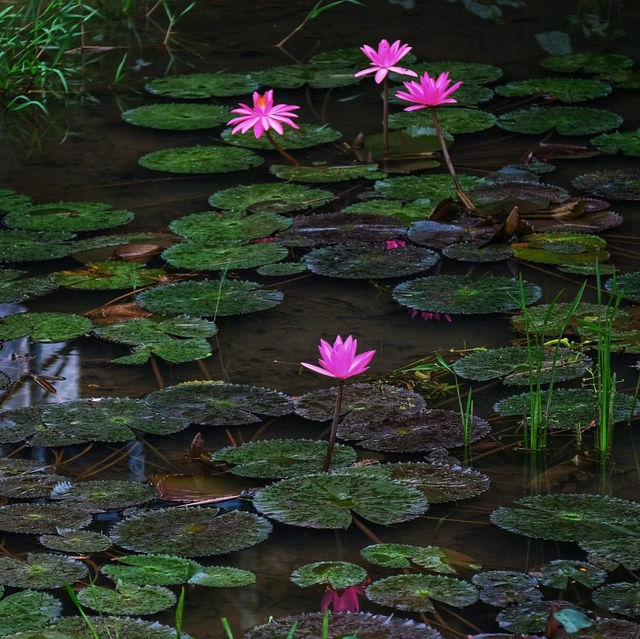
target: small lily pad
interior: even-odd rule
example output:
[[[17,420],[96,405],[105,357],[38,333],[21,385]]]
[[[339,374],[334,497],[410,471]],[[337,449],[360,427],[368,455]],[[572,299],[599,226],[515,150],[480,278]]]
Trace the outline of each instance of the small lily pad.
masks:
[[[41,535],[39,538],[39,543],[49,549],[68,553],[79,554],[104,552],[112,546],[111,540],[103,534],[91,531],[81,530],[76,531],[65,531],[55,535],[51,534]]]
[[[640,200],[640,169],[632,168],[626,169],[615,169],[599,171],[580,175],[572,180],[572,185],[576,188],[584,190],[598,197],[602,197],[608,200]]]
[[[28,553],[26,561],[6,556],[0,557],[0,582],[8,586],[23,588],[60,588],[66,583],[72,584],[85,578],[88,573],[88,567],[82,562],[65,555],[46,553]]]
[[[121,615],[149,615],[165,610],[176,603],[176,596],[172,591],[162,586],[152,585],[141,585],[124,582],[119,582],[114,589],[91,585],[79,591],[77,597],[81,605],[85,608],[89,608],[97,611],[101,614],[106,613]]]
[[[203,567],[188,580],[189,584],[218,588],[235,587],[240,587],[256,583],[256,575],[250,571],[224,566],[207,566]]]
[[[602,109],[583,107],[568,107],[554,106],[552,107],[534,107],[506,113],[499,116],[497,122],[498,126],[509,131],[528,134],[539,134],[556,129],[560,135],[582,135],[593,134],[617,128],[622,124],[623,118],[615,113]]]
[[[478,247],[470,243],[455,243],[442,248],[442,254],[446,257],[453,260],[477,263],[483,263],[496,262],[508,259],[513,256],[513,249],[508,244],[494,244]]]
[[[552,561],[550,563],[543,565],[535,575],[540,581],[542,585],[562,590],[566,590],[571,583],[578,583],[588,588],[593,588],[601,584],[606,579],[606,571],[586,562],[574,560],[567,560],[561,559]]]
[[[374,200],[352,204],[343,209],[342,212],[352,214],[367,214],[365,215],[377,214],[396,217],[403,221],[408,222],[416,220],[423,220],[430,212],[432,207],[418,203],[414,204],[406,204],[399,200],[385,200]]]
[[[167,274],[163,269],[146,269],[143,264],[121,261],[107,261],[105,262],[89,262],[83,268],[56,272],[52,277],[57,284],[67,288],[82,290],[103,290],[134,289],[154,283]]]
[[[628,617],[636,617],[640,615],[640,586],[636,583],[623,582],[619,583],[608,584],[599,588],[592,593],[593,602],[599,607]]]
[[[619,152],[626,156],[640,156],[640,129],[635,131],[625,132],[616,132],[608,134],[602,134],[590,139],[590,143],[597,147],[602,152],[608,154],[615,154]]]
[[[541,66],[552,71],[571,73],[579,72],[590,73],[606,73],[612,69],[627,69],[634,66],[634,60],[630,57],[619,54],[611,53],[601,53],[589,52],[587,53],[571,53],[551,56],[544,58],[540,61]]]
[[[14,315],[10,315],[0,318],[0,340],[11,340],[28,335],[33,342],[63,342],[83,335],[89,332],[93,324],[90,320],[82,316],[66,313],[22,313]]]
[[[156,493],[152,485],[142,482],[119,480],[95,480],[71,484],[65,481],[57,485],[52,492],[51,497],[65,506],[82,507],[88,511],[113,510],[121,510],[128,507],[142,504],[152,501],[156,498]]]
[[[335,589],[342,589],[362,583],[367,578],[367,571],[362,567],[352,563],[343,561],[321,561],[301,566],[292,572],[291,579],[297,585],[303,587],[308,587],[317,584],[328,584]]]
[[[212,128],[226,123],[230,117],[229,109],[220,105],[187,103],[164,103],[148,105],[124,111],[121,117],[130,124],[156,129],[188,131]]]
[[[575,233],[537,233],[524,236],[519,242],[512,244],[514,256],[521,259],[538,263],[551,264],[594,263],[609,260],[609,254],[606,250],[606,240],[598,236]]]
[[[191,74],[178,75],[161,78],[156,78],[145,85],[145,89],[153,94],[167,97],[189,99],[195,99],[215,97],[226,97],[242,95],[255,91],[258,87],[258,83],[250,74],[228,73],[195,73]]]
[[[297,129],[287,128],[282,135],[277,136],[278,144],[285,149],[301,149],[334,142],[342,137],[342,133],[326,125],[321,125],[305,123],[301,123]],[[221,139],[232,145],[254,149],[271,150],[274,148],[266,137],[256,138],[253,132],[231,134],[232,129],[228,128],[221,133]]]
[[[487,84],[495,81],[501,78],[503,74],[502,69],[494,65],[479,62],[457,61],[435,61],[418,63],[411,67],[414,71],[420,74],[428,71],[431,76],[438,75],[448,71],[453,79],[471,84]]]
[[[48,594],[29,590],[25,590],[5,597],[0,603],[0,636],[5,636],[10,634],[39,628],[60,615],[62,608],[62,603],[56,598]]]
[[[49,294],[59,286],[50,276],[38,277],[22,277],[27,272],[11,269],[0,269],[0,304],[7,303],[18,303]]]
[[[442,130],[452,135],[478,132],[489,129],[496,124],[496,115],[477,109],[453,106],[455,107],[441,107],[435,109]],[[411,112],[402,111],[391,115],[389,119],[389,127],[394,128],[404,128],[412,126],[433,127],[433,121],[431,113]]]
[[[479,589],[479,599],[485,603],[503,608],[515,604],[525,604],[542,600],[542,593],[539,589],[536,578],[526,573],[514,571],[493,570],[477,573],[473,576],[472,581]]]
[[[0,496],[12,498],[25,499],[48,497],[56,484],[67,479],[63,476],[52,474],[33,473],[0,478]]]
[[[73,247],[69,240],[73,239],[73,234],[61,231],[51,232],[20,230],[0,230],[0,262],[13,262],[42,261],[60,258],[68,255],[72,252]]]
[[[548,620],[551,613],[568,607],[576,609],[576,606],[568,602],[562,601],[543,601],[539,602],[531,602],[517,606],[511,606],[500,612],[496,619],[500,627],[513,633],[522,634],[526,634],[536,632],[543,632],[547,626]]]
[[[139,164],[145,168],[152,170],[183,174],[198,174],[221,173],[245,170],[259,166],[263,163],[264,159],[247,149],[235,147],[209,146],[195,146],[191,147],[179,147],[160,150],[142,156],[139,160]]]
[[[432,174],[417,176],[402,176],[378,180],[374,185],[375,191],[388,198],[405,201],[429,200],[433,206],[444,199],[456,197],[456,190],[449,174]],[[458,174],[462,187],[466,189],[471,189],[485,183],[484,179],[462,174]]]
[[[607,570],[611,571],[622,565],[629,570],[634,571],[640,569],[640,537],[618,536],[612,536],[612,538],[580,541],[581,548],[586,551],[590,562]]]
[[[440,573],[456,573],[455,569],[449,562],[446,551],[436,546],[419,546],[395,543],[380,543],[365,547],[361,551],[361,555],[369,561],[377,565],[394,568],[411,568],[414,564],[424,569]]]
[[[175,585],[187,582],[191,577],[203,568],[199,563],[193,560],[175,556],[151,554],[127,555],[119,558],[117,563],[111,563],[102,567],[101,572],[116,582],[121,581],[138,584],[157,585]]]
[[[506,97],[549,96],[559,101],[569,103],[584,101],[609,95],[612,89],[611,85],[596,79],[547,77],[549,78],[537,78],[519,81],[515,81],[495,87],[495,92],[499,95]]]
[[[309,166],[276,165],[272,164],[269,169],[270,173],[281,179],[294,181],[317,183],[324,183],[344,181],[355,179],[378,179],[384,177],[386,174],[378,169],[378,164],[360,164],[356,165],[332,166],[327,165]]]

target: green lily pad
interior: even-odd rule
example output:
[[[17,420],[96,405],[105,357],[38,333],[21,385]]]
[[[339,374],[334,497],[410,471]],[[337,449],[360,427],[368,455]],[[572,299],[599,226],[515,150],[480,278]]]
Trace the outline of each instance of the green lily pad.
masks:
[[[446,551],[436,546],[419,546],[395,543],[380,543],[365,547],[361,551],[361,555],[369,561],[377,565],[394,568],[411,568],[414,564],[424,569],[440,573],[456,573],[455,568],[450,564]]]
[[[187,99],[195,99],[215,97],[226,97],[243,95],[254,91],[259,87],[258,83],[250,74],[230,73],[194,73],[192,74],[178,75],[153,79],[145,85],[145,89],[152,94],[167,97]]]
[[[56,282],[49,276],[39,277],[22,277],[27,272],[13,269],[0,269],[0,303],[18,303],[38,297],[47,295],[55,290],[58,286]]]
[[[514,571],[493,570],[474,574],[472,581],[479,589],[479,599],[485,603],[503,608],[515,604],[524,605],[542,600],[542,593],[539,589],[536,578],[526,573]]]
[[[18,207],[23,207],[31,205],[32,201],[32,197],[18,193],[12,189],[0,188],[0,214],[6,213]]]
[[[73,250],[72,245],[69,241],[73,238],[73,234],[61,231],[57,232],[50,232],[19,230],[0,230],[0,262],[44,261],[64,257],[70,254]]]
[[[251,513],[236,511],[220,514],[218,508],[189,507],[191,508],[171,508],[142,512],[117,522],[110,531],[110,538],[121,547],[139,552],[177,555],[183,557],[188,557],[224,554],[252,546],[267,538],[273,528],[267,520]]]
[[[89,332],[93,324],[90,320],[82,316],[66,313],[22,313],[14,315],[10,315],[0,318],[0,340],[11,340],[28,335],[33,342],[63,342],[80,336]]]
[[[514,180],[481,186],[472,190],[469,195],[477,205],[494,209],[502,210],[506,213],[510,212],[514,206],[518,205],[518,214],[523,215],[537,212],[563,202],[569,198],[569,194],[565,189],[553,185],[518,181]],[[499,209],[496,205],[500,205]]]
[[[287,128],[282,135],[277,135],[277,142],[283,149],[300,149],[307,148],[322,144],[327,144],[339,140],[343,134],[327,125],[301,123],[298,129]],[[220,136],[223,141],[236,146],[265,150],[273,150],[273,147],[266,136],[256,138],[253,132],[231,134],[232,129],[228,128],[223,131]]]
[[[323,561],[302,565],[291,573],[291,580],[297,585],[303,587],[308,587],[317,584],[328,584],[335,589],[342,589],[362,583],[367,578],[367,571],[362,567],[352,563],[343,561]]]
[[[515,257],[529,261],[547,264],[593,263],[609,260],[609,253],[605,250],[607,241],[598,236],[575,233],[535,233],[523,237],[521,241],[512,244]]]
[[[458,242],[471,242],[475,244],[485,244],[499,231],[499,227],[495,225],[475,226],[476,222],[471,221],[467,218],[459,218],[452,224],[429,220],[414,222],[410,225],[407,235],[412,242],[435,249],[442,249]]]
[[[629,570],[634,571],[640,569],[640,537],[618,536],[612,536],[612,538],[580,541],[580,546],[587,554],[588,561],[607,570],[611,571],[622,565]]]
[[[393,289],[392,296],[399,303],[412,309],[429,312],[453,314],[483,314],[500,312],[519,308],[519,285],[515,279],[499,276],[488,276],[475,281],[469,276],[444,275],[418,278],[399,284]],[[536,285],[524,283],[526,305],[532,304],[541,297],[541,289]]]
[[[224,124],[230,119],[230,112],[228,108],[219,105],[205,104],[175,103],[161,103],[148,105],[124,111],[120,116],[129,124],[156,129],[185,131],[207,129]]]
[[[55,486],[68,478],[60,475],[50,474],[35,473],[0,478],[0,496],[11,498],[28,499],[44,497],[48,497]]]
[[[4,217],[5,224],[13,228],[36,231],[64,231],[71,232],[95,230],[109,228],[125,224],[133,220],[134,214],[127,210],[113,210],[110,204],[90,202],[59,202],[36,205],[15,209]]]
[[[514,132],[529,134],[539,134],[556,129],[560,135],[582,135],[593,134],[617,128],[622,124],[623,118],[615,113],[602,109],[583,107],[571,107],[553,106],[551,107],[532,107],[502,114],[498,117],[497,124],[501,128]]]
[[[374,185],[374,190],[385,197],[404,201],[429,200],[433,206],[444,199],[456,197],[456,190],[449,174],[431,174],[418,176],[402,176],[378,180]],[[457,174],[463,189],[471,189],[485,183],[484,179],[462,174]]]
[[[540,581],[542,585],[562,590],[566,590],[570,584],[576,582],[588,588],[593,588],[601,584],[606,579],[606,571],[599,568],[589,563],[581,561],[560,559],[552,561],[550,563],[543,565],[535,575]]]
[[[286,276],[299,274],[308,270],[305,262],[276,262],[278,263],[267,264],[260,267],[255,271],[262,276]]]
[[[74,241],[72,247],[72,253],[75,259],[86,264],[92,261],[114,261],[120,258],[121,250],[130,245],[152,244],[160,248],[166,246],[175,239],[170,233],[159,233],[141,232],[139,233],[124,233],[93,236]]]
[[[600,495],[580,494],[550,494],[522,498],[516,501],[514,507],[501,507],[493,511],[490,518],[493,523],[500,527],[515,533],[531,537],[565,541],[584,541],[605,540],[614,536],[627,535],[632,537],[640,532],[640,503]]]
[[[551,613],[568,608],[576,609],[576,605],[563,601],[542,601],[540,602],[531,602],[517,606],[511,606],[499,613],[496,619],[500,627],[511,632],[521,634],[526,634],[536,632],[543,632],[547,626],[548,620]]]
[[[111,540],[103,534],[91,531],[81,530],[75,531],[65,531],[58,534],[46,534],[39,537],[39,543],[48,549],[75,554],[94,553],[104,552],[112,546]]]
[[[35,407],[22,408],[9,411],[4,411],[0,416],[0,443],[8,443],[19,442],[35,433],[42,425],[41,419],[43,406]]]
[[[502,77],[503,73],[502,69],[496,66],[485,63],[460,61],[436,61],[432,62],[423,62],[412,66],[412,69],[419,74],[428,71],[431,76],[438,75],[444,72],[449,72],[452,79],[470,84],[487,84],[495,81]]]
[[[559,101],[569,103],[584,101],[609,95],[612,89],[611,85],[596,79],[549,77],[547,78],[537,78],[511,82],[495,87],[495,92],[499,95],[506,97],[549,96]]]
[[[615,613],[630,617],[636,617],[640,615],[640,586],[636,583],[623,582],[619,583],[608,584],[599,588],[592,593],[592,597],[593,601],[598,607],[603,608]]]
[[[380,524],[387,525],[416,518],[428,509],[427,501],[419,490],[411,488],[385,478],[340,475],[319,474],[282,480],[259,491],[253,501],[258,511],[283,523],[313,528],[348,528],[352,521],[351,510],[364,519]]]
[[[157,314],[185,314],[200,317],[219,317],[251,313],[275,307],[282,301],[283,295],[280,291],[262,288],[260,284],[254,282],[224,279],[217,281],[213,280],[191,281],[159,286],[140,293],[135,300],[145,309]]]
[[[89,262],[83,268],[70,270],[60,271],[52,275],[53,280],[59,285],[68,288],[80,290],[103,290],[134,289],[154,283],[167,274],[163,269],[146,269],[144,265],[133,262],[117,261],[107,261],[105,262]]]
[[[240,587],[256,583],[256,575],[250,571],[224,566],[207,566],[202,568],[188,580],[189,584],[218,588],[235,587]]]
[[[259,166],[263,163],[264,159],[247,149],[235,147],[211,146],[195,146],[191,147],[180,147],[165,149],[149,153],[139,158],[139,164],[145,168],[152,170],[183,174],[198,174],[221,173],[245,170]]]
[[[396,217],[405,222],[410,222],[416,220],[422,220],[429,215],[432,207],[420,203],[410,204],[406,204],[399,200],[385,200],[374,200],[352,204],[341,210],[343,213],[372,215],[375,214]]]
[[[175,556],[150,554],[142,555],[128,555],[118,558],[118,563],[111,563],[102,567],[101,572],[116,582],[121,581],[138,584],[157,585],[175,585],[187,582],[191,577],[203,568],[199,563],[193,560]]]
[[[95,480],[71,484],[67,482],[60,483],[52,492],[51,497],[64,505],[83,508],[90,512],[104,510],[121,510],[128,507],[142,504],[152,501],[156,498],[156,493],[152,485],[141,482],[121,480]]]
[[[45,462],[36,460],[10,457],[0,458],[0,478],[29,476],[31,475],[42,476],[42,474],[53,474],[53,467]]]
[[[616,132],[608,134],[604,134],[591,138],[589,142],[595,146],[602,152],[608,154],[615,154],[619,152],[626,156],[640,156],[640,128],[635,131],[623,132]]]
[[[242,185],[221,190],[210,196],[208,201],[211,206],[225,210],[244,211],[250,209],[255,212],[270,213],[280,213],[303,210],[324,205],[334,199],[333,193],[323,189],[315,189],[307,186],[285,183],[269,183],[263,184]]]
[[[384,177],[386,174],[378,169],[378,164],[368,164],[333,166],[326,165],[308,166],[278,165],[272,164],[269,169],[270,173],[281,179],[295,181],[317,183],[324,183],[344,181],[355,179],[378,179]]]
[[[263,70],[252,72],[252,76],[259,82],[261,86],[277,89],[295,89],[303,87],[309,81],[310,77],[314,71],[314,66],[303,64],[291,64],[283,65],[273,66]]]
[[[587,53],[573,53],[551,56],[544,58],[540,61],[541,66],[552,71],[572,73],[576,72],[593,73],[606,73],[612,69],[627,69],[634,66],[634,60],[628,56],[612,53],[598,53],[591,52]]]
[[[274,390],[255,386],[206,381],[200,382],[188,382],[164,388],[147,395],[145,401],[148,407],[166,417],[181,416],[194,423],[212,425],[238,425],[259,422],[260,420],[255,414],[274,416],[282,416],[292,412],[293,407],[292,400],[284,394]]]
[[[316,67],[349,67],[353,66],[360,67],[366,61],[361,50],[356,47],[347,47],[343,48],[334,49],[316,54],[309,59],[309,64]]]
[[[436,108],[438,120],[443,130],[452,135],[478,132],[489,129],[496,124],[496,115],[477,109],[454,106],[455,107],[442,107]],[[408,112],[404,111],[392,114],[389,118],[389,127],[397,129],[413,126],[428,127],[433,127],[433,121],[431,113],[427,110],[426,112]]]
[[[408,245],[396,248],[392,250],[386,250],[384,246],[360,243],[347,243],[328,246],[311,250],[305,257],[305,261],[309,270],[314,273],[325,276],[352,279],[372,279],[405,276],[428,270],[434,266],[439,260],[439,255],[430,249]]]
[[[231,472],[240,476],[281,479],[283,478],[321,472],[327,451],[327,443],[323,441],[315,441],[304,439],[270,439],[244,443],[240,446],[223,448],[212,454],[212,460],[225,462],[235,465]],[[336,445],[331,462],[331,469],[336,469],[350,464],[356,461],[357,455],[355,450],[347,446]]]
[[[72,584],[85,578],[88,573],[88,567],[82,562],[65,555],[46,553],[28,553],[26,561],[6,556],[0,557],[0,582],[8,586],[23,588],[60,588],[66,583]]]
[[[91,585],[81,590],[77,594],[78,600],[83,607],[95,610],[101,614],[106,613],[121,615],[149,615],[165,610],[176,603],[176,596],[172,591],[162,586],[152,585],[141,585],[124,582],[119,582],[114,589],[107,588]]]
[[[605,198],[608,200],[640,200],[640,169],[632,168],[626,169],[615,169],[599,171],[580,175],[572,180],[572,185],[576,188],[584,190],[596,196]]]
[[[439,601],[458,608],[470,605],[478,599],[477,589],[470,583],[454,578],[435,575],[401,575],[389,577],[374,582],[366,589],[366,597],[378,604],[392,607],[402,610],[407,610],[419,612],[434,612],[433,601]]]
[[[469,243],[454,243],[442,249],[442,254],[446,257],[453,260],[478,263],[485,263],[502,261],[508,259],[513,256],[513,249],[508,244],[495,244],[479,247]]]
[[[0,636],[5,636],[15,632],[27,631],[39,628],[60,615],[62,608],[62,603],[56,598],[48,594],[29,590],[25,590],[8,596],[0,602]]]

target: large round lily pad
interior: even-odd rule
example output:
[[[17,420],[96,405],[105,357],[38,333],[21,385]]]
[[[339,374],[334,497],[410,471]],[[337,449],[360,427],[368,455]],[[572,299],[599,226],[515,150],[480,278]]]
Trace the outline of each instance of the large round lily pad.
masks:
[[[79,269],[59,271],[53,275],[53,280],[58,284],[67,288],[82,290],[102,290],[135,289],[156,282],[167,273],[161,269],[146,269],[142,263],[115,261],[91,262]]]
[[[374,189],[385,197],[402,201],[429,200],[433,206],[444,199],[456,197],[456,189],[448,173],[416,176],[404,176],[388,178],[377,181],[374,185]],[[463,174],[458,174],[462,187],[466,189],[471,189],[485,183],[485,179]]]
[[[62,603],[50,594],[29,590],[24,590],[5,597],[0,603],[0,637],[23,631],[28,631],[39,628],[60,615],[62,608]]]
[[[28,335],[33,342],[61,342],[78,337],[89,332],[93,324],[90,320],[82,316],[66,313],[22,313],[14,315],[10,315],[0,318],[0,340],[11,340]]]
[[[514,279],[500,276],[488,276],[476,281],[469,276],[447,275],[438,275],[419,278],[397,285],[394,289],[392,295],[397,302],[412,309],[436,313],[457,314],[484,314],[516,309],[520,306],[520,293],[518,281]],[[541,298],[541,290],[535,284],[523,283],[526,305],[531,304]]]
[[[156,493],[152,485],[142,482],[122,480],[94,480],[72,484],[65,482],[58,485],[52,492],[52,498],[67,506],[81,507],[90,512],[95,511],[115,509],[120,510],[131,506],[138,505],[152,501],[156,498]]]
[[[77,594],[78,599],[83,608],[89,608],[97,611],[101,614],[106,613],[121,615],[147,615],[157,613],[174,605],[176,601],[176,595],[170,590],[162,586],[154,585],[141,585],[125,582],[119,582],[114,589],[101,587],[93,584],[81,590]]]
[[[367,571],[362,567],[352,563],[343,561],[322,561],[308,564],[301,566],[292,572],[291,581],[302,587],[308,587],[316,584],[327,583],[334,589],[342,589],[359,584],[364,581],[367,575]]]
[[[17,303],[29,300],[37,297],[46,295],[54,291],[59,286],[50,276],[38,277],[22,277],[26,272],[12,269],[0,269],[0,304],[9,303]]]
[[[25,561],[17,558],[5,556],[0,558],[0,583],[9,586],[23,588],[61,588],[65,583],[72,584],[87,577],[88,568],[82,561],[64,555],[45,553],[29,553]]]
[[[220,105],[188,103],[163,103],[161,104],[152,104],[124,111],[121,116],[127,123],[139,126],[165,130],[194,130],[211,128],[219,125],[226,124],[230,117],[229,109]]]
[[[272,528],[270,523],[263,518],[247,512],[233,511],[223,514],[216,508],[191,507],[189,508],[171,508],[142,512],[120,521],[113,526],[110,533],[112,540],[121,547],[139,552],[167,554],[188,557],[224,554],[252,546],[267,538]]]
[[[49,549],[61,552],[71,553],[75,554],[104,552],[112,546],[112,542],[103,534],[91,531],[81,530],[76,531],[64,531],[59,534],[47,534],[39,536],[39,543]]]
[[[619,152],[626,156],[640,156],[640,129],[635,131],[621,132],[616,132],[608,134],[602,134],[590,139],[590,143],[597,147],[602,152],[608,154],[615,154]]]
[[[593,195],[611,200],[640,200],[640,169],[634,168],[627,168],[625,169],[613,169],[593,172],[580,175],[572,180],[572,185],[576,188],[587,191]]]
[[[271,289],[263,289],[260,284],[254,282],[224,279],[218,281],[212,280],[190,281],[156,287],[143,292],[136,297],[136,301],[144,308],[158,314],[186,314],[198,317],[219,317],[250,313],[271,308],[278,305],[283,300],[283,294],[279,291]]]
[[[496,115],[477,109],[458,107],[438,107],[436,111],[439,123],[444,131],[451,134],[460,134],[478,132],[491,128],[496,122]],[[402,128],[413,126],[433,127],[433,121],[431,113],[427,110],[426,112],[408,112],[404,111],[392,114],[389,118],[389,127],[394,128]]]
[[[73,234],[61,231],[51,232],[20,230],[0,230],[0,262],[44,261],[67,256],[72,252],[73,248],[69,240],[73,239]]]
[[[587,557],[590,562],[611,571],[622,565],[630,571],[635,571],[640,569],[640,537],[618,536],[612,536],[611,538],[580,541],[581,548],[587,552]]]
[[[181,147],[159,150],[142,156],[139,160],[139,165],[151,170],[182,174],[186,173],[198,174],[221,173],[250,169],[261,165],[265,160],[248,149],[233,147],[211,146],[195,146],[193,147]]]
[[[341,138],[343,134],[327,125],[301,123],[297,129],[289,128],[285,129],[283,134],[278,136],[277,140],[279,145],[285,149],[300,149],[333,142]],[[223,130],[220,137],[226,142],[235,146],[247,147],[252,149],[273,150],[273,147],[265,136],[257,138],[253,132],[231,134],[231,128]]]
[[[282,480],[259,491],[254,500],[254,504],[261,513],[287,524],[316,528],[348,528],[352,521],[351,511],[363,518],[378,524],[387,525],[416,518],[428,509],[428,504],[423,494],[418,490],[384,478],[338,475],[319,474]]]
[[[611,85],[596,79],[547,77],[510,82],[506,84],[495,87],[495,92],[499,95],[506,97],[549,96],[561,102],[571,103],[584,101],[609,95],[612,89]]]
[[[539,134],[556,129],[560,135],[584,135],[598,133],[619,127],[623,123],[623,118],[617,114],[603,109],[584,107],[569,107],[553,106],[551,107],[532,107],[502,114],[498,118],[497,123],[499,127],[513,132],[529,134]]]
[[[191,74],[177,75],[153,79],[145,85],[146,90],[155,95],[177,98],[192,99],[235,96],[250,93],[258,88],[258,83],[250,74],[228,73],[195,73]]]

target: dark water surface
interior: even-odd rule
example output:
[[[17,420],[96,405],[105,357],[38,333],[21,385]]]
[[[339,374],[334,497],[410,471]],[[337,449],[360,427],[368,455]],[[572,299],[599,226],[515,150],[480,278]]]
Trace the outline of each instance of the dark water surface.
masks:
[[[270,387],[295,396],[331,384],[298,367],[299,360],[314,361],[318,338],[351,333],[358,337],[362,348],[378,350],[369,373],[378,377],[438,350],[506,345],[516,338],[506,316],[457,316],[452,323],[415,321],[391,299],[389,283],[330,279],[312,275],[288,279],[262,278],[249,271],[246,276],[284,291],[285,301],[274,309],[257,314],[220,319],[212,357],[200,364],[158,365],[163,385],[208,378]],[[114,94],[96,92],[97,101],[64,109],[51,104],[53,126],[31,150],[15,124],[10,124],[0,143],[0,186],[30,195],[37,202],[90,199],[135,211],[136,220],[123,230],[164,231],[169,222],[183,215],[207,210],[207,196],[229,186],[272,180],[268,172],[269,161],[280,162],[274,153],[265,153],[266,164],[250,172],[203,176],[165,176],[137,166],[139,156],[161,148],[211,143],[220,131],[162,132],[130,126],[119,118],[122,110],[158,101],[143,91],[144,81],[163,74],[171,58],[162,47],[131,52],[131,58],[152,63],[126,78],[127,87]],[[491,510],[532,492],[606,492],[617,497],[636,498],[640,488],[635,438],[623,427],[614,454],[616,472],[603,474],[595,464],[576,471],[567,463],[577,452],[570,434],[534,464],[526,454],[489,449],[483,444],[472,448],[471,465],[491,477],[492,490],[470,501],[434,506],[424,518],[388,528],[371,526],[381,541],[442,546],[470,555],[486,569],[528,570],[545,561],[561,557],[582,558],[573,544],[544,544],[502,531],[488,522]],[[503,24],[480,20],[458,5],[440,0],[417,0],[413,10],[376,0],[364,8],[348,5],[323,14],[290,42],[290,53],[302,59],[323,50],[377,43],[381,37],[411,43],[418,60],[453,60],[486,62],[504,69],[503,82],[544,74],[536,65],[544,54],[534,39],[535,32],[567,29],[568,2],[537,0],[518,10],[505,8]],[[275,524],[271,538],[254,548],[211,560],[256,572],[257,586],[237,589],[193,588],[187,592],[184,629],[199,639],[222,637],[218,617],[229,616],[237,633],[270,617],[318,609],[322,588],[301,589],[289,581],[290,571],[303,564],[323,560],[348,560],[365,565],[358,552],[372,540],[356,526],[344,532],[310,530]],[[292,61],[272,46],[300,21],[309,8],[309,2],[201,2],[179,24],[175,51],[172,72],[252,71]],[[34,371],[65,376],[55,397],[26,382],[4,405],[14,407],[86,397],[143,395],[159,387],[150,367],[118,366],[108,361],[126,352],[126,348],[84,337],[67,344],[30,345],[24,340],[4,346],[0,363],[12,375],[17,365],[7,360],[11,351],[35,354]],[[60,470],[72,478],[141,478],[150,474],[208,472],[184,456],[198,428],[193,427],[177,435],[150,439],[139,458],[125,456],[115,464],[101,470],[102,460],[117,447],[99,445]],[[496,128],[484,133],[457,136],[452,158],[460,170],[480,175],[521,159],[540,137],[513,135]],[[379,87],[369,81],[332,92],[327,121],[350,141],[359,132],[378,133],[380,113]],[[24,305],[1,306],[3,316],[20,310],[84,312],[113,298],[117,293],[69,293],[62,290]],[[516,275],[543,286],[545,301],[550,301],[559,289],[576,290],[581,278],[557,277],[531,266],[504,262],[476,268],[473,274]],[[626,222],[612,233],[629,241],[611,240],[612,261],[624,271],[637,270],[637,205],[622,201],[614,206]],[[624,6],[627,36],[604,39],[574,37],[574,49],[638,55],[631,25],[640,25],[640,9]],[[637,166],[637,160],[609,156],[577,162],[559,161],[548,182],[566,187],[573,176],[592,169]],[[625,117],[624,131],[640,126],[637,93],[617,90],[612,96],[588,104],[610,109]],[[326,425],[290,417],[269,425],[267,437],[321,436]],[[477,395],[476,414],[492,419],[492,401],[506,395],[498,384]],[[495,629],[493,608],[478,606],[462,613],[485,631]],[[515,442],[512,421],[493,420],[495,448]],[[277,91],[277,101],[301,104],[300,121],[314,121],[301,91]],[[223,427],[203,430],[206,450],[214,451],[229,443]],[[625,392],[635,385],[634,357],[617,359]],[[37,550],[35,539],[7,539],[7,550]],[[250,440],[259,427],[247,426],[230,429],[237,442]],[[72,259],[32,267],[41,272],[75,267]],[[496,113],[514,108],[512,103],[498,97],[483,107]],[[469,265],[444,259],[442,273],[466,273]],[[472,628],[444,615],[457,631],[472,632]],[[324,91],[310,92],[317,108],[324,98]],[[226,106],[249,100],[248,96],[221,100]],[[364,610],[389,612],[365,600]],[[329,187],[340,193],[355,184],[343,183]],[[172,611],[157,617],[171,625]],[[229,491],[251,482],[229,482]],[[304,163],[307,151],[294,152]],[[443,406],[456,409],[454,398]]]

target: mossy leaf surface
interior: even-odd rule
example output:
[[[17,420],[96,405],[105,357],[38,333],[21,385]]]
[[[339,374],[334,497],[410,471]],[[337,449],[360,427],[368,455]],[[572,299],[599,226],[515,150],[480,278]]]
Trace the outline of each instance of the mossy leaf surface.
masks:
[[[92,321],[82,316],[66,313],[45,313],[21,313],[0,318],[0,340],[11,340],[28,335],[33,342],[63,342],[80,336],[89,332],[93,325]]]
[[[39,628],[60,615],[62,608],[62,603],[56,598],[48,594],[29,590],[25,590],[5,597],[0,603],[0,636],[5,636],[17,632],[33,630]]]
[[[23,588],[60,588],[66,583],[72,584],[85,578],[88,573],[88,568],[84,563],[78,560],[64,555],[49,553],[34,553],[27,554],[26,561],[17,558],[5,556],[0,558],[0,582],[8,586]]]

